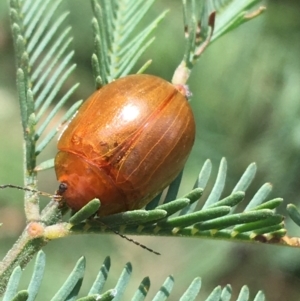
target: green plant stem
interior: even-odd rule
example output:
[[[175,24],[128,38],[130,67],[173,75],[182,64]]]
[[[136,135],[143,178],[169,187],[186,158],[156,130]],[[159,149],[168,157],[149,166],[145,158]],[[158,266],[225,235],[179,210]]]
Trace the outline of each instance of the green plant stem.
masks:
[[[22,234],[14,245],[9,251],[4,258],[0,264],[0,295],[3,294],[10,276],[13,270],[19,265],[23,269],[26,265],[32,258],[47,242],[43,236],[39,236],[33,237],[33,233],[36,229],[36,234],[38,234],[39,230],[43,229],[40,224],[36,222],[33,222],[28,224]]]
[[[141,226],[127,226],[123,225],[118,228],[112,227],[94,227],[85,223],[79,224],[69,229],[68,235],[76,235],[86,233],[113,233],[114,230],[124,235],[144,235],[167,236],[197,238],[210,238],[222,240],[236,241],[254,243],[262,243],[292,247],[300,248],[300,239],[297,237],[289,237],[283,232],[278,234],[276,233],[258,234],[253,237],[253,232],[241,233],[236,233],[233,229],[215,230],[211,230],[199,231],[191,226],[183,228],[161,228],[155,225]],[[64,225],[65,229],[68,226]]]
[[[35,221],[29,222],[21,235],[13,246],[9,251],[4,258],[0,263],[0,295],[2,295],[5,289],[10,276],[13,270],[19,265],[23,269],[26,265],[41,248],[47,244],[49,240],[45,235],[45,230],[47,227],[47,225],[51,225],[58,222],[61,218],[61,211],[59,208],[60,205],[59,202],[52,200],[45,208],[42,212],[40,221]]]
[[[26,193],[25,196],[25,211],[26,219],[28,222],[41,220],[40,219],[39,206],[39,201],[38,196],[30,193]]]

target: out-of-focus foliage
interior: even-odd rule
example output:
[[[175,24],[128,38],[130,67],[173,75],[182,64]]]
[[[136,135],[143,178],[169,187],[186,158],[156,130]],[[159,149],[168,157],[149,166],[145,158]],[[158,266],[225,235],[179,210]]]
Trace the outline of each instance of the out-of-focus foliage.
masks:
[[[94,300],[124,300],[123,297],[125,291],[130,284],[133,268],[130,262],[126,264],[114,288],[108,290],[104,292],[104,286],[110,273],[111,262],[110,257],[106,257],[87,295],[87,296],[77,299],[85,273],[86,267],[86,260],[82,256],[77,262],[72,271],[62,286],[53,297],[50,301],[62,301],[71,299],[80,301],[87,300],[91,301]],[[22,274],[22,270],[18,265],[14,270],[11,276],[2,300],[34,300],[39,293],[40,286],[46,264],[46,257],[44,252],[39,251],[36,258],[34,271],[28,287],[22,290],[18,290],[18,285]],[[172,291],[174,287],[174,277],[170,276],[164,281],[152,300],[160,301],[172,298]],[[196,277],[191,283],[182,296],[176,296],[182,301],[191,301],[196,300],[202,285],[202,281],[200,277]],[[218,300],[231,300],[232,290],[231,285],[227,285],[223,289],[220,285],[214,288],[205,301]],[[139,286],[130,300],[134,301],[143,300],[147,297],[151,283],[150,278],[146,277],[141,281]],[[240,291],[236,300],[241,301],[249,301],[249,287],[243,286]],[[266,301],[265,296],[260,290],[255,297],[255,301]]]
[[[252,187],[254,192],[265,180],[274,183],[274,196],[282,196],[287,203],[299,201],[300,156],[300,58],[300,20],[298,15],[300,4],[297,0],[267,1],[267,11],[259,18],[246,24],[209,47],[195,68],[189,82],[193,97],[191,102],[197,121],[197,140],[192,154],[187,165],[183,183],[188,184],[187,188],[182,187],[182,194],[188,190],[205,159],[210,158],[216,168],[222,156],[227,157],[229,168],[228,175],[232,179],[227,188],[229,192],[248,164],[254,161],[258,164],[258,176]],[[154,259],[157,266],[153,267],[153,255],[143,251],[116,236],[90,236],[84,237],[71,237],[49,244],[44,250],[51,265],[46,272],[43,283],[44,299],[53,294],[54,284],[62,284],[77,258],[84,253],[87,258],[89,275],[86,276],[83,288],[89,286],[97,272],[98,266],[109,252],[114,262],[120,262],[115,268],[117,278],[124,262],[131,261],[135,268],[133,276],[139,279],[147,275],[152,279],[152,287],[156,289],[170,273],[175,274],[177,294],[181,294],[193,278],[200,275],[212,284],[202,291],[204,297],[217,284],[231,283],[236,292],[247,282],[252,292],[262,288],[270,301],[299,300],[298,286],[300,274],[299,250],[206,241],[187,239],[155,238],[138,240],[150,247],[158,249],[163,255]],[[15,88],[15,67],[6,1],[0,1],[0,136],[1,140],[0,157],[0,183],[21,184],[22,162],[21,128]],[[154,60],[148,72],[170,79],[182,56],[183,48],[181,0],[157,1],[145,22],[151,20],[166,8],[171,8],[169,13],[156,32],[157,39],[136,66],[136,71],[149,58]],[[83,0],[65,2],[71,9],[70,20],[74,33],[75,62],[79,65],[74,75],[74,82],[82,82],[75,99],[86,98],[94,89],[90,60],[92,51],[91,10],[89,1]],[[0,218],[3,223],[0,234],[1,241],[0,256],[4,255],[24,225],[20,192],[2,191],[0,197]],[[56,184],[54,173],[50,171],[41,175],[39,188],[48,192],[54,191]],[[41,161],[55,156],[55,143],[41,156]]]

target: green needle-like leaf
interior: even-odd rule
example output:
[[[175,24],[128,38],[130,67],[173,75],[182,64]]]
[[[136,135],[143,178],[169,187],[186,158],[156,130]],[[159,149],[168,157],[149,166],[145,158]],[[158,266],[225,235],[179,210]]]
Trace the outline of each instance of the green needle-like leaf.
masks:
[[[179,189],[183,173],[183,171],[181,171],[174,181],[169,185],[167,193],[165,198],[163,202],[166,203],[167,203],[175,199],[176,199]]]
[[[283,201],[283,199],[281,198],[275,198],[275,199],[268,201],[257,206],[252,208],[251,210],[255,210],[268,209],[274,209],[281,205]]]
[[[104,293],[105,294],[99,295],[99,294],[87,296],[82,298],[76,299],[76,301],[100,301],[98,300],[105,301],[110,301],[114,300],[114,299],[116,295],[116,291],[112,289]]]
[[[115,287],[116,292],[116,296],[114,300],[114,301],[118,301],[122,300],[123,296],[129,282],[132,272],[132,267],[131,263],[127,263],[124,268],[122,273]]]
[[[219,168],[219,169],[216,181],[214,186],[208,198],[203,207],[203,209],[204,209],[210,206],[215,203],[219,200],[225,184],[226,175],[227,171],[227,162],[225,158],[222,158]]]
[[[92,4],[94,16],[92,23],[93,27],[95,49],[92,58],[93,73],[96,87],[99,87],[100,84],[106,84],[117,78],[122,77],[128,74],[136,63],[140,56],[153,41],[150,37],[153,31],[166,14],[165,11],[159,16],[149,25],[134,36],[131,35],[139,23],[155,0],[137,0],[133,2],[128,0],[117,0],[108,1],[100,0],[99,2],[92,0]]]
[[[4,296],[2,301],[11,301],[15,295],[16,295],[22,273],[22,271],[20,267],[19,266],[14,269],[12,274],[11,275],[8,283],[6,289]]]
[[[245,232],[252,231],[260,229],[265,229],[264,231],[269,227],[272,227],[276,225],[279,225],[279,227],[282,227],[281,222],[283,221],[283,217],[280,215],[274,215],[267,218],[259,221],[248,223],[247,224],[234,227],[233,231],[237,233],[241,233]],[[264,232],[266,233],[268,233],[274,231],[274,228],[271,228],[270,231]]]
[[[217,229],[223,229],[233,225],[244,224],[254,222],[260,220],[266,219],[274,215],[273,211],[266,209],[255,212],[251,212],[251,211],[246,213],[232,214],[233,215],[218,218],[198,224],[193,225],[195,228],[202,231],[206,230]]]
[[[28,298],[29,294],[27,290],[21,290],[23,291],[19,291],[10,301],[25,301],[29,300]]]
[[[194,211],[197,204],[201,197],[203,193],[203,189],[201,188],[196,188],[194,189],[185,195],[184,194],[184,198],[186,198],[190,200],[190,204],[191,205],[187,206],[180,211],[179,215],[184,215],[190,213]]]
[[[217,286],[205,300],[206,301],[219,301],[222,293],[222,290],[220,286]]]
[[[58,69],[56,70],[46,86],[43,90],[42,94],[37,98],[37,102],[41,99],[43,99],[43,104],[39,110],[39,112],[37,116],[37,120],[40,120],[41,118],[46,112],[50,105],[56,98],[63,85],[71,74],[75,69],[76,65],[71,65],[73,66],[68,67],[68,69],[64,69],[64,67],[68,64],[73,54],[72,52],[61,64],[60,67],[63,68],[62,70]]]
[[[171,227],[179,227],[181,228],[189,226],[194,224],[197,223],[209,220],[226,215],[229,213],[231,208],[227,206],[222,206],[224,207],[211,208],[204,210],[199,211],[185,215],[171,218],[169,218],[165,221],[160,222],[158,223],[158,227],[162,227],[166,228]]]
[[[209,206],[209,208],[212,208],[222,206],[228,206],[232,207],[236,205],[241,202],[244,198],[245,194],[244,192],[238,191],[219,201]]]
[[[17,60],[17,82],[21,112],[22,123],[26,148],[26,165],[28,174],[32,174],[36,164],[36,157],[55,135],[49,136],[43,140],[40,149],[36,150],[36,142],[51,122],[62,105],[69,99],[76,89],[77,85],[68,90],[49,115],[49,108],[56,99],[58,93],[61,93],[62,86],[73,71],[76,65],[69,66],[74,52],[67,53],[71,40],[69,36],[70,28],[64,29],[64,23],[69,13],[67,12],[59,13],[58,8],[64,0],[27,0],[18,2],[11,1],[11,20]],[[43,123],[39,124],[40,128],[35,129],[36,123],[43,118]],[[29,176],[28,181],[33,180]]]
[[[102,300],[102,296],[98,295],[90,295],[92,296],[88,296],[81,298],[77,299],[77,301],[96,301],[100,299],[101,300]],[[111,301],[113,299],[112,297]]]
[[[250,235],[255,238],[257,235],[268,234],[272,235],[274,237],[281,237],[285,235],[286,235],[286,229],[283,227],[285,226],[283,222],[282,223],[276,224],[272,226],[262,227],[255,230],[253,230],[253,235]]]
[[[203,189],[201,188],[195,188],[183,197],[190,199],[190,205],[185,208],[181,210],[180,215],[182,215],[190,213],[194,211],[196,206],[197,206],[199,200],[203,193]]]
[[[265,301],[266,299],[264,293],[261,291],[259,291],[255,297],[253,301]]]
[[[183,198],[185,198],[189,199],[191,204],[192,204],[199,200],[203,193],[203,189],[201,188],[196,188],[190,191],[190,192],[183,196]]]
[[[77,285],[80,284],[80,286],[84,275],[85,267],[85,260],[83,256],[81,259],[79,259],[70,275],[63,285],[51,300],[52,301],[60,301],[64,300],[68,297],[74,292],[74,295],[78,295],[75,293],[79,290],[78,289]]]
[[[158,221],[161,220],[167,216],[167,212],[165,210],[159,209],[155,209],[150,211],[149,210],[148,216],[144,220],[140,222],[140,225],[148,224],[149,223],[153,223]]]
[[[36,172],[49,169],[54,167],[54,159],[50,159],[48,160],[47,160],[41,163],[35,167],[35,171],[38,171]]]
[[[270,183],[266,183],[260,188],[249,203],[245,209],[245,211],[248,211],[264,202],[272,190],[272,186]]]
[[[167,212],[167,216],[169,216],[177,212],[190,204],[190,200],[187,198],[179,198],[181,199],[177,199],[168,203],[163,204],[156,207],[156,209],[159,209],[164,210]]]
[[[77,212],[69,219],[69,223],[74,225],[78,224],[88,218],[95,214],[99,209],[101,205],[101,203],[98,199],[94,199],[86,204],[86,205]]]
[[[69,27],[64,30],[57,40],[51,47],[42,61],[33,72],[32,77],[32,81],[36,82],[33,90],[34,94],[38,93],[43,85],[47,83],[47,79],[52,70],[60,60],[63,55],[68,48],[72,40],[71,38],[67,38],[70,32],[71,28]],[[36,109],[41,104],[36,102]],[[48,68],[45,68],[48,63]]]
[[[252,182],[255,176],[257,169],[257,167],[255,163],[251,163],[247,168],[242,176],[234,188],[232,192],[233,193],[237,191],[246,191]]]
[[[140,284],[138,289],[131,300],[132,301],[141,301],[145,300],[146,297],[150,288],[150,281],[149,277],[145,277]]]
[[[212,166],[211,160],[207,159],[209,160],[206,160],[200,172],[197,180],[194,187],[195,188],[199,187],[204,189],[206,186],[208,181],[211,174]]]
[[[239,294],[237,301],[247,301],[249,298],[249,290],[247,286],[243,286]]]
[[[57,127],[54,127],[46,136],[40,143],[36,148],[36,155],[38,155],[48,144],[54,137],[62,127],[74,114],[78,109],[82,103],[82,101],[76,101],[78,102],[74,103],[64,115],[59,122]],[[68,99],[66,99],[70,94],[68,93],[72,90],[74,93],[74,90],[77,85],[76,85],[72,87],[61,101],[65,102]],[[56,114],[55,110],[59,107],[56,106],[53,110],[52,112]],[[40,134],[38,130],[38,135]]]
[[[110,268],[110,258],[106,257],[92,286],[87,296],[78,299],[79,291],[83,278],[85,267],[85,259],[81,258],[76,265],[66,281],[57,293],[51,300],[90,301],[95,301],[99,300],[108,301],[117,301],[124,300],[124,293],[129,283],[132,272],[132,267],[130,263],[126,264],[118,280],[115,288],[102,293],[103,288],[106,282]],[[17,291],[18,286],[21,274],[21,270],[19,267],[15,269],[10,279],[3,301],[10,301],[14,300],[19,301],[34,300],[37,294],[41,281],[38,277],[42,278],[45,265],[45,255],[41,250],[36,259],[36,263],[28,290]],[[196,300],[201,288],[201,278],[196,277],[180,298],[176,297],[179,301],[191,301]],[[174,284],[174,278],[170,275],[164,282],[157,294],[153,297],[152,301],[161,301],[166,300],[170,297]],[[229,301],[231,296],[231,286],[227,285],[222,291],[219,286],[215,288],[206,300]],[[150,279],[146,276],[141,282],[131,301],[142,301],[146,299],[150,286]],[[238,300],[248,301],[249,291],[246,285],[241,290]],[[264,296],[260,290],[256,296],[256,301],[265,301]]]
[[[212,164],[210,160],[206,160],[200,172],[197,180],[196,181],[194,186],[195,190],[193,190],[188,194],[183,197],[185,197],[190,199],[191,201],[191,205],[183,209],[180,213],[180,215],[190,213],[194,211],[196,206],[197,206],[197,202],[201,196],[203,192],[203,190],[206,186],[210,176],[212,168]],[[200,195],[196,194],[201,191],[196,189],[200,189],[202,190]]]
[[[227,32],[232,30],[244,23],[254,18],[259,15],[264,11],[263,7],[259,8],[251,14],[251,8],[253,11],[257,4],[261,2],[261,0],[247,0],[243,1],[237,0],[227,0],[223,1],[219,0],[213,0],[213,6],[217,11],[216,21],[215,28],[213,36],[211,40],[212,42],[216,40]]]
[[[110,271],[111,262],[110,257],[106,257],[95,280],[88,294],[89,295],[100,294],[102,291],[106,281],[108,277],[109,269]]]
[[[231,286],[227,284],[222,291],[221,296],[221,300],[224,301],[230,301],[232,294],[232,290]]]
[[[148,222],[159,220],[165,217],[166,217],[167,213],[165,210],[157,209],[149,211],[143,210],[139,210],[129,211],[108,216],[99,218],[100,222],[101,222],[108,225],[123,225],[138,224],[150,223]]]
[[[38,132],[37,130],[36,137],[38,137],[39,138],[45,130],[59,110],[60,110],[70,97],[75,91],[79,85],[80,84],[76,84],[70,88],[63,97],[63,98],[59,100],[55,106],[48,115],[47,117],[40,126]]]
[[[19,68],[17,71],[17,85],[19,97],[20,110],[21,114],[21,117],[23,129],[24,136],[25,135],[27,127],[28,114],[27,109],[27,85],[25,77],[24,72],[23,70]]]
[[[167,300],[167,299],[170,295],[174,285],[174,278],[171,276],[169,276],[165,281],[160,289],[154,297],[152,301],[160,301]]]
[[[38,291],[42,282],[43,277],[46,263],[45,254],[43,251],[39,251],[35,263],[33,274],[31,278],[30,283],[28,287],[28,292],[29,296],[27,300],[28,301],[34,301],[38,293]]]
[[[31,2],[29,1],[25,1],[25,3],[23,7],[23,11],[25,14],[24,21],[24,25],[27,26],[26,33],[25,31],[25,36],[27,39],[31,37],[33,31],[37,26],[38,23],[42,18],[48,5],[51,1],[52,0],[36,0],[35,2],[31,4],[31,7],[25,5]],[[56,5],[59,5],[59,2],[57,2]],[[49,21],[49,17],[48,16],[47,21]]]
[[[34,35],[31,38],[28,44],[28,52],[31,53],[30,65],[33,65],[41,54],[43,50],[50,42],[54,35],[57,31],[61,25],[66,19],[69,13],[67,12],[63,14],[58,18],[57,18],[55,22],[50,29],[46,32],[44,31],[49,25],[49,19],[51,19],[52,15],[56,9],[56,7],[55,7],[50,10],[48,10],[48,14],[47,15],[39,25],[38,29]],[[58,6],[58,1],[56,6]],[[42,37],[42,40],[39,39]]]
[[[198,295],[200,291],[201,287],[201,278],[199,277],[197,278],[195,278],[186,291],[179,300],[180,301],[191,301],[195,300],[195,299]]]
[[[288,204],[287,209],[287,211],[292,220],[299,226],[300,226],[300,213],[296,206],[293,204]]]

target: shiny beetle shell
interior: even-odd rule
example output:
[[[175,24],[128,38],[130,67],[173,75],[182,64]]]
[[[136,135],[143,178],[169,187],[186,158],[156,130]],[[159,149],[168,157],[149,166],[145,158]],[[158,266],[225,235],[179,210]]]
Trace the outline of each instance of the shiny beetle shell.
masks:
[[[170,83],[158,77],[150,75],[131,75],[112,82],[94,93],[84,102],[75,116],[62,134],[58,142],[58,152],[55,159],[55,169],[58,180],[61,184],[58,193],[62,194],[64,200],[69,207],[75,211],[79,210],[92,199],[98,198],[102,201],[98,214],[102,216],[125,211],[141,208],[174,180],[183,167],[191,150],[195,136],[195,124],[193,114],[186,98]]]

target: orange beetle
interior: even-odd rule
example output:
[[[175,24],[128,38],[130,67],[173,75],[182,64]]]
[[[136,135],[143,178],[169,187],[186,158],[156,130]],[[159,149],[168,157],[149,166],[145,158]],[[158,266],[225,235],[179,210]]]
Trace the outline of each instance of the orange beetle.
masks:
[[[149,202],[160,192],[171,183],[182,169],[187,159],[193,145],[195,136],[195,124],[193,114],[186,98],[174,85],[158,77],[143,74],[126,76],[107,85],[94,93],[86,100],[59,139],[58,144],[59,151],[55,159],[55,171],[60,184],[58,192],[69,207],[75,211],[79,210],[92,199],[97,198],[101,199],[101,206],[98,213],[101,216],[141,208]]]

